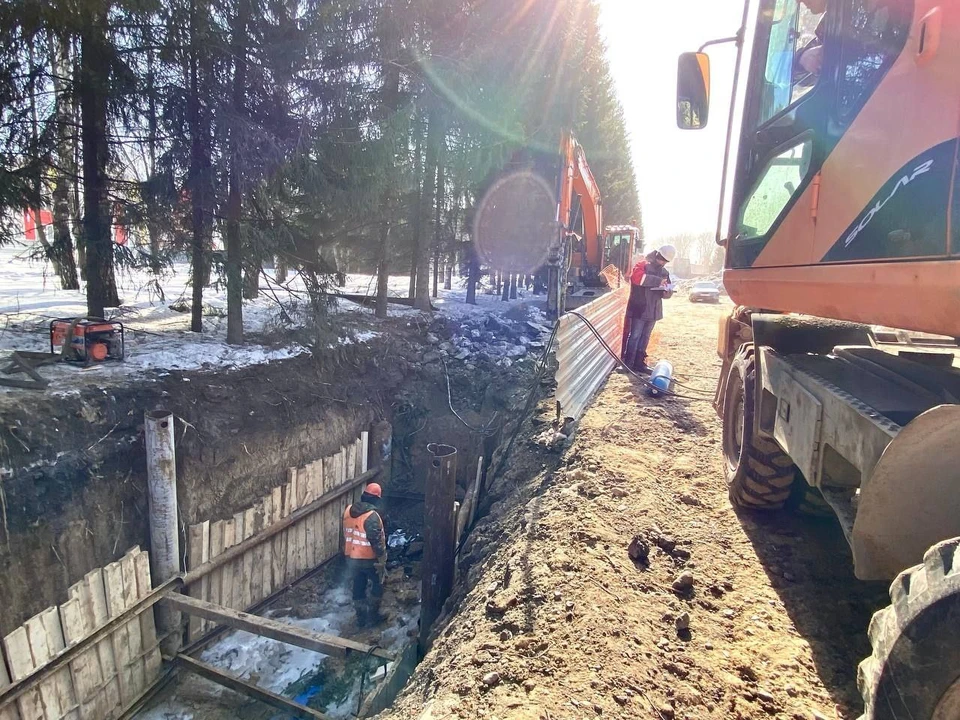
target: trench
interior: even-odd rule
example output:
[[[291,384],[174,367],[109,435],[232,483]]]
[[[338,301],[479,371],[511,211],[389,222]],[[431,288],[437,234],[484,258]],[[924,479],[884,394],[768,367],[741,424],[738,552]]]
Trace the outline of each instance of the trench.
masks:
[[[532,395],[550,392],[534,375],[545,340],[541,316],[521,303],[498,317],[434,318],[427,324],[398,321],[367,347],[347,346],[266,365],[228,371],[171,371],[131,383],[93,384],[69,392],[0,397],[0,563],[7,569],[0,580],[0,637],[21,629],[32,619],[58,608],[89,575],[118,564],[130,548],[151,548],[143,415],[163,408],[175,417],[177,496],[181,541],[181,568],[192,569],[193,529],[238,523],[290,477],[290,472],[338,452],[365,432],[372,438],[386,426],[391,439],[384,469],[384,519],[391,542],[384,604],[388,620],[376,629],[357,629],[341,560],[328,554],[311,572],[273,587],[265,601],[245,606],[261,616],[289,622],[301,628],[389,648],[402,662],[388,668],[370,658],[328,656],[234,630],[197,638],[191,627],[181,651],[332,717],[354,716],[371,689],[390,687],[377,701],[382,705],[400,690],[415,661],[425,535],[425,489],[432,456],[427,448],[436,442],[458,448],[453,500],[463,504],[480,470],[486,484],[492,459]],[[170,720],[284,717],[268,706],[182,671],[172,673],[164,661],[161,683],[123,716]],[[491,499],[480,497],[475,520],[482,518]],[[370,443],[370,464],[376,466],[374,443]]]

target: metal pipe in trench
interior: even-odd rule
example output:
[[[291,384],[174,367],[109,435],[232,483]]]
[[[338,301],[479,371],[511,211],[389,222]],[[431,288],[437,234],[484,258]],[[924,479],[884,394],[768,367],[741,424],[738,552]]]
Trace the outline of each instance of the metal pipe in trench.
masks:
[[[426,449],[433,455],[428,472],[425,501],[424,553],[421,571],[421,608],[419,642],[420,652],[425,654],[432,625],[439,616],[444,603],[452,591],[454,572],[455,528],[454,508],[456,489],[457,449],[449,445],[429,444]]]
[[[150,553],[152,580],[154,584],[161,584],[180,574],[176,463],[173,414],[165,410],[145,412],[145,436],[150,534]],[[171,632],[180,625],[180,613],[162,605],[154,608],[158,634],[165,638],[162,644],[163,653],[174,654],[179,650],[181,642],[177,633]]]

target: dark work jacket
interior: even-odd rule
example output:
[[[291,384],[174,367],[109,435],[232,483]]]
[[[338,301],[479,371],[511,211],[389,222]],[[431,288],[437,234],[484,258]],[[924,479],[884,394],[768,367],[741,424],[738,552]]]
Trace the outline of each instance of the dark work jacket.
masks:
[[[377,508],[372,504],[361,501],[352,504],[350,508],[350,513],[351,517],[356,518],[368,512],[373,511],[364,523],[364,529],[378,560],[385,556],[386,550],[384,539],[383,524]],[[356,560],[353,562],[373,562],[375,561]]]
[[[673,294],[653,289],[659,287],[665,278],[669,283],[670,277],[665,267],[659,267],[652,259],[652,254],[647,256],[644,275],[640,284],[631,284],[627,313],[632,318],[639,318],[645,320],[659,321],[663,318],[662,302],[665,296],[670,298]]]

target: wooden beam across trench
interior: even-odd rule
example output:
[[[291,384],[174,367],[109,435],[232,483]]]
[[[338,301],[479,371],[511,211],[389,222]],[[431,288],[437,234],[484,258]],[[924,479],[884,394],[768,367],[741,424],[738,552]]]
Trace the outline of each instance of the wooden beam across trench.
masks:
[[[372,656],[388,661],[396,661],[396,655],[379,648],[332,635],[306,630],[293,625],[231,609],[181,594],[173,593],[164,598],[162,602],[169,604],[173,609],[237,629],[328,655],[344,657],[354,654]]]

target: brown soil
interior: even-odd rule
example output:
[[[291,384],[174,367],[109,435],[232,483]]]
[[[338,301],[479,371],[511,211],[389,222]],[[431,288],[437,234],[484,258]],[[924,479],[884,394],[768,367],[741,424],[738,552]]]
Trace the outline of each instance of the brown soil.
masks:
[[[871,614],[885,602],[885,588],[855,581],[849,551],[836,522],[807,520],[783,513],[761,515],[735,512],[728,502],[720,455],[720,425],[709,402],[680,399],[651,399],[631,377],[616,372],[582,421],[575,441],[561,455],[535,445],[514,455],[487,500],[494,505],[467,541],[460,558],[461,583],[440,625],[434,646],[387,718],[855,718],[862,710],[855,683],[857,662],[869,652],[865,633]],[[681,299],[671,303],[654,355],[671,358],[684,385],[678,392],[711,395],[720,364],[715,355],[717,319],[729,306],[692,305]],[[649,565],[631,560],[627,550],[636,536],[649,547]],[[693,576],[691,590],[674,591],[674,581],[685,571]],[[689,629],[677,631],[678,621],[689,615]]]

